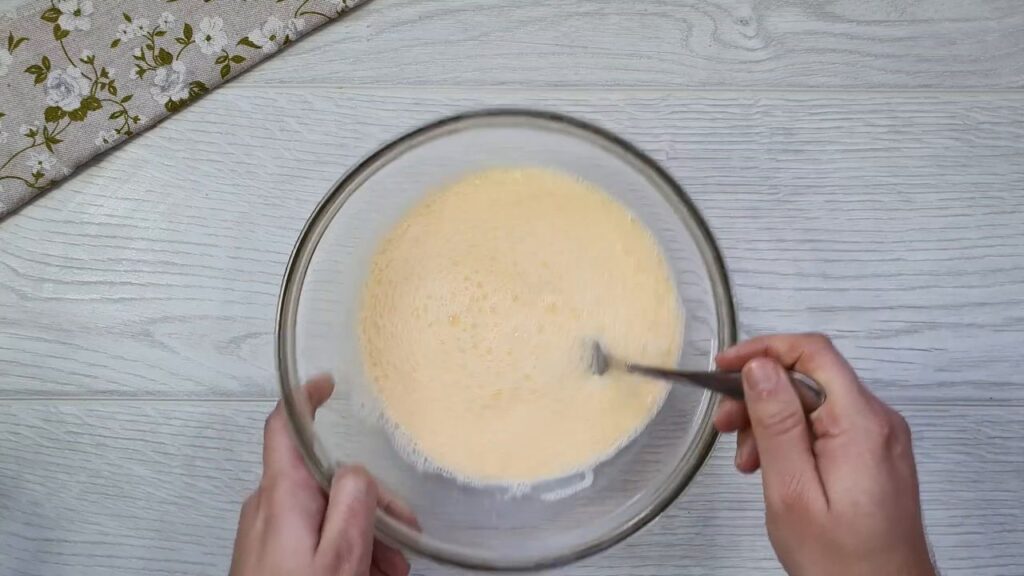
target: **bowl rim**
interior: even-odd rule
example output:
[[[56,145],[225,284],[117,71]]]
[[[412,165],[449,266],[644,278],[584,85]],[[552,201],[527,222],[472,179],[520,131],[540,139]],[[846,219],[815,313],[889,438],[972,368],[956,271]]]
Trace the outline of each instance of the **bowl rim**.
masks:
[[[606,129],[558,112],[521,108],[489,108],[460,113],[435,120],[393,139],[362,159],[334,183],[307,219],[291,252],[280,288],[275,327],[275,357],[282,401],[295,441],[309,469],[323,489],[329,492],[334,470],[319,457],[325,452],[305,418],[293,391],[300,387],[295,349],[295,326],[301,289],[312,257],[327,227],[348,198],[369,178],[392,160],[423,143],[460,130],[476,128],[479,123],[529,121],[532,127],[550,128],[588,139],[593,143],[612,150],[644,175],[658,190],[667,189],[672,195],[667,199],[693,238],[707,270],[715,304],[718,335],[717,348],[722,350],[736,342],[738,328],[731,286],[723,257],[708,226],[694,203],[681,186],[656,161],[629,142]],[[624,540],[660,516],[689,486],[710,455],[719,435],[712,424],[713,411],[720,397],[707,391],[702,398],[693,441],[664,483],[640,512],[602,537],[567,550],[528,559],[492,559],[434,539],[398,522],[380,509],[375,513],[375,531],[383,540],[404,550],[443,563],[473,570],[494,571],[531,571],[567,565],[605,550]]]

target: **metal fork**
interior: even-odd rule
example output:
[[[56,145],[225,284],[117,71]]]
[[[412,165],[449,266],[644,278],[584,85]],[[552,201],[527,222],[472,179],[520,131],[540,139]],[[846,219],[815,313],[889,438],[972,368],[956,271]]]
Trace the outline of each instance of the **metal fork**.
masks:
[[[591,345],[590,369],[597,375],[602,375],[610,369],[621,369],[628,372],[675,383],[685,383],[697,386],[734,398],[742,400],[744,396],[741,374],[737,372],[685,371],[675,370],[636,364],[620,360],[607,354],[596,339]],[[827,397],[824,390],[815,380],[800,372],[787,371],[805,413],[811,413],[822,405]]]

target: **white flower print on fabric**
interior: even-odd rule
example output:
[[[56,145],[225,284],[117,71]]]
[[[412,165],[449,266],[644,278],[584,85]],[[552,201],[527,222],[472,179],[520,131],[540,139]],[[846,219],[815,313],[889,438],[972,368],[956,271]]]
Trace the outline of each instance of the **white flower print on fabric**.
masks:
[[[199,32],[196,37],[196,41],[202,53],[209,55],[214,54],[221,51],[228,41],[227,36],[224,30],[224,23],[221,17],[204,17],[200,23],[199,28]]]
[[[292,18],[287,22],[286,31],[287,37],[289,41],[293,41],[299,38],[305,27],[305,21],[301,18]]]
[[[65,30],[79,30],[86,31],[91,28],[91,23],[89,17],[94,11],[92,0],[63,0],[56,4],[61,13],[57,23]]]
[[[58,69],[51,72],[43,85],[47,103],[52,106],[57,106],[66,111],[72,111],[80,108],[82,99],[89,94],[91,82],[83,76],[80,70],[74,66],[69,66],[63,71]]]
[[[149,30],[150,24],[148,20],[144,18],[140,18],[135,20],[132,24],[132,34],[135,36],[144,36]]]
[[[72,170],[65,166],[60,165],[55,157],[54,162],[57,166],[50,172],[51,180],[56,181],[64,178],[71,174]]]
[[[248,39],[257,47],[267,54],[274,53],[284,41],[285,35],[285,26],[283,22],[272,15],[261,27],[254,30],[249,34]]]
[[[118,27],[117,35],[118,39],[124,42],[131,40],[135,37],[135,28],[132,24],[128,23],[121,23]]]
[[[163,30],[168,30],[175,21],[175,17],[168,12],[164,12],[158,20],[158,29]]]
[[[94,58],[95,54],[91,50],[83,49],[80,56],[80,60],[84,62]]]
[[[6,76],[8,74],[11,65],[13,61],[13,56],[4,48],[0,47],[0,77]]]
[[[32,174],[45,174],[56,165],[57,159],[51,154],[45,151],[41,152],[34,150],[29,153],[29,159],[25,162],[32,170]]]
[[[150,91],[154,99],[161,104],[165,104],[171,100],[176,101],[189,99],[189,91],[185,76],[186,68],[183,62],[176,60],[172,64],[159,68],[154,74],[153,80],[154,84]]]
[[[101,148],[105,148],[111,146],[119,140],[121,136],[115,130],[111,130],[107,131],[101,131],[98,135],[94,143]]]
[[[285,23],[273,16],[264,23],[262,27],[251,32],[247,38],[250,44],[268,54],[276,52],[278,48],[298,38],[305,28],[305,21],[300,17],[291,18]]]

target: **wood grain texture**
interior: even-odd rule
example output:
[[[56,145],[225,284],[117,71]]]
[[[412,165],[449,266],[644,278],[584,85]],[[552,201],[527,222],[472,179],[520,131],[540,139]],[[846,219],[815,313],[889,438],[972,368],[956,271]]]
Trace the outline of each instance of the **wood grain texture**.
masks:
[[[665,165],[681,181],[706,216],[721,245],[730,269],[744,334],[815,329],[830,332],[863,375],[887,400],[1024,401],[1017,372],[1024,308],[1024,95],[777,95],[648,93],[606,94],[559,92],[369,91],[225,88],[60,186],[0,226],[0,396],[255,397],[276,397],[272,347],[276,296],[289,251],[305,218],[333,181],[379,144],[442,114],[489,105],[517,105],[563,110],[620,132]]]
[[[270,402],[205,402],[97,401],[85,404],[25,401],[0,405],[0,573],[13,576],[108,576],[146,574],[224,574],[229,562],[239,503],[258,481],[261,431]],[[903,410],[914,428],[927,526],[935,553],[945,575],[1002,576],[1024,572],[1024,557],[1018,545],[1024,536],[1024,501],[1021,497],[1024,459],[1019,442],[1024,433],[1020,410],[974,406],[956,408],[912,405]],[[733,470],[731,439],[724,439],[694,485],[662,518],[623,545],[599,557],[555,573],[585,576],[632,573],[650,575],[718,575],[781,574],[764,533],[760,485],[757,477],[742,477]],[[447,574],[448,570],[417,561],[416,574]]]
[[[286,58],[274,58],[244,77],[240,82],[361,86],[463,86],[749,88],[1020,88],[1024,83],[1024,15],[1019,0],[980,0],[965,3],[952,0],[845,0],[818,2],[811,0],[648,0],[641,2],[560,0],[528,3],[475,0],[455,2],[404,2],[400,0],[375,0],[352,15],[293,46]]]
[[[486,0],[461,0],[457,2],[406,2],[402,0],[374,0],[342,21],[325,27],[288,50],[287,57],[274,58],[237,80],[241,83],[294,85],[298,83],[338,86],[460,86],[656,88],[939,88],[943,89],[1018,88],[1024,86],[1024,15],[1018,0],[925,0],[838,0],[826,3],[809,0],[648,0],[634,4],[617,0],[556,0],[528,4]],[[222,8],[214,5],[195,8],[197,15],[217,15]],[[13,8],[26,0],[0,0],[0,12]]]
[[[946,576],[1024,575],[1024,389],[1018,375],[1024,319],[1024,15],[1020,0],[832,0],[652,0],[641,2],[559,0],[529,4],[494,1],[420,2],[376,0],[339,23],[327,26],[0,222],[0,574],[15,576],[225,574],[240,500],[258,481],[261,425],[277,393],[272,361],[274,305],[287,256],[304,219],[333,181],[376,146],[423,122],[464,109],[503,105],[549,108],[589,119],[624,135],[656,158],[685,185],[713,227],[730,267],[743,333],[820,329],[828,332],[882,397],[900,404],[914,428],[926,520],[937,558]],[[733,575],[782,574],[765,537],[759,483],[732,471],[732,446],[723,442],[688,493],[657,522],[613,551],[556,574]],[[430,576],[454,571],[417,561],[414,573]],[[218,14],[220,3],[195,3],[197,15]],[[25,1],[0,0],[0,12]]]

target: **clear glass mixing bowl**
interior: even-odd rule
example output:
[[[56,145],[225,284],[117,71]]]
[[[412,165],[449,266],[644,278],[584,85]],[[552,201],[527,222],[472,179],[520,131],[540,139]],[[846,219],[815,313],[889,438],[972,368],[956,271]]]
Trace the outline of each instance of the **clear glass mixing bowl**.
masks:
[[[607,191],[643,220],[658,240],[671,267],[685,313],[684,347],[678,366],[687,369],[709,369],[717,351],[735,342],[734,306],[721,256],[703,219],[678,184],[651,159],[620,138],[584,122],[557,114],[520,110],[490,110],[449,117],[412,132],[383,147],[342,178],[325,197],[308,220],[290,259],[280,296],[277,332],[277,357],[282,395],[299,445],[318,480],[328,487],[333,470],[342,463],[360,463],[416,513],[421,529],[413,530],[384,511],[377,511],[378,536],[412,553],[464,567],[493,570],[539,569],[572,562],[612,546],[650,522],[681,494],[705,461],[717,437],[710,422],[716,396],[695,388],[675,385],[650,425],[621,451],[589,472],[542,483],[523,495],[502,487],[470,487],[441,475],[422,471],[399,456],[375,406],[375,398],[362,370],[357,326],[361,288],[378,240],[425,194],[469,172],[493,167],[542,166],[577,175]],[[298,388],[309,376],[325,372],[333,375],[337,388],[331,400],[319,411],[315,422],[305,417]]]

